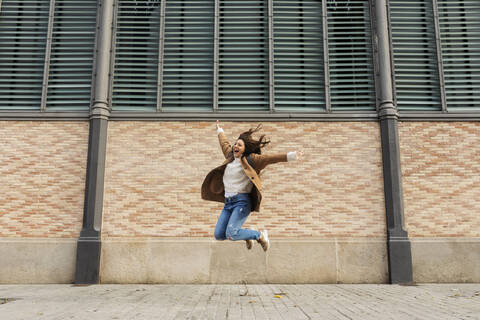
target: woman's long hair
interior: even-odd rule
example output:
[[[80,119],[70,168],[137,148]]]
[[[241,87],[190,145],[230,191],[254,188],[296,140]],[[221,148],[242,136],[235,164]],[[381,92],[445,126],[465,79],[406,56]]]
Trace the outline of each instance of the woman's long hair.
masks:
[[[261,154],[261,149],[271,142],[265,138],[265,135],[261,135],[259,139],[257,140],[253,139],[252,134],[258,132],[262,127],[261,123],[254,129],[250,128],[249,130],[242,133],[240,135],[237,140],[241,138],[244,142],[245,146],[245,150],[243,154],[243,157],[245,157],[252,153]]]

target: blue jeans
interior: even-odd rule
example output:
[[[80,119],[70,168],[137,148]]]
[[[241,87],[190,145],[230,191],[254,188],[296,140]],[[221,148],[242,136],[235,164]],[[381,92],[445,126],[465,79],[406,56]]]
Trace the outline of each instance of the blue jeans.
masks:
[[[251,201],[249,195],[245,193],[241,193],[229,198],[225,198],[225,205],[217,222],[214,234],[216,240],[224,240],[229,239],[234,241],[241,240],[250,240],[248,239],[257,240],[260,236],[260,232],[254,230],[244,229],[241,228],[251,212]]]

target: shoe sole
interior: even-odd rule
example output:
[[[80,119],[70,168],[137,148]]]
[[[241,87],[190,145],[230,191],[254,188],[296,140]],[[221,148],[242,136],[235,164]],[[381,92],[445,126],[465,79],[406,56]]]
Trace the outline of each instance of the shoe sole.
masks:
[[[263,230],[264,241],[265,239],[267,246],[266,244],[266,248],[264,248],[265,253],[269,248],[270,246],[270,240],[269,242],[268,234],[267,230]]]

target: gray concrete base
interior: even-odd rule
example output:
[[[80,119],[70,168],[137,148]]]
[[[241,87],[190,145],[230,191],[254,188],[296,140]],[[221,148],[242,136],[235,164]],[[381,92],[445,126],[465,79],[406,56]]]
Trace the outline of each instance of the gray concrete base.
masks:
[[[220,242],[208,239],[130,239],[118,240],[108,239],[102,241],[102,253],[100,279],[102,283],[278,283],[388,283],[386,247],[386,239],[316,239],[304,240],[272,239],[272,248],[265,254],[257,243],[252,251],[246,250],[244,242]],[[77,239],[26,239],[0,238],[0,284],[70,283],[74,281]],[[411,238],[414,283],[480,283],[480,239],[467,239],[437,238],[433,239]]]
[[[386,239],[354,239],[300,240],[272,239],[272,246],[266,254],[257,243],[251,251],[246,250],[244,241],[235,242],[227,241],[222,242],[208,239],[145,239],[117,240],[109,239],[102,241],[102,252],[100,276],[101,283],[221,283],[225,284],[244,283],[386,283],[388,279],[386,243]]]
[[[29,284],[68,284],[74,281],[77,239],[13,239],[4,238],[0,240],[0,284],[16,284],[20,283]]]
[[[480,283],[480,238],[470,238],[466,239],[452,238],[434,238],[430,239],[424,238],[411,238],[412,257],[414,282],[419,283]]]

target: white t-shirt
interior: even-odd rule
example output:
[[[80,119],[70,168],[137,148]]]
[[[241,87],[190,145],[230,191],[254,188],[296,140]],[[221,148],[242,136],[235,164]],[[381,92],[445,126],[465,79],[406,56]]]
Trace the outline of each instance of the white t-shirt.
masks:
[[[223,181],[225,189],[225,197],[233,196],[239,193],[250,193],[252,189],[253,184],[243,170],[242,165],[240,158],[235,158],[234,161],[230,162],[226,167],[223,177]]]

